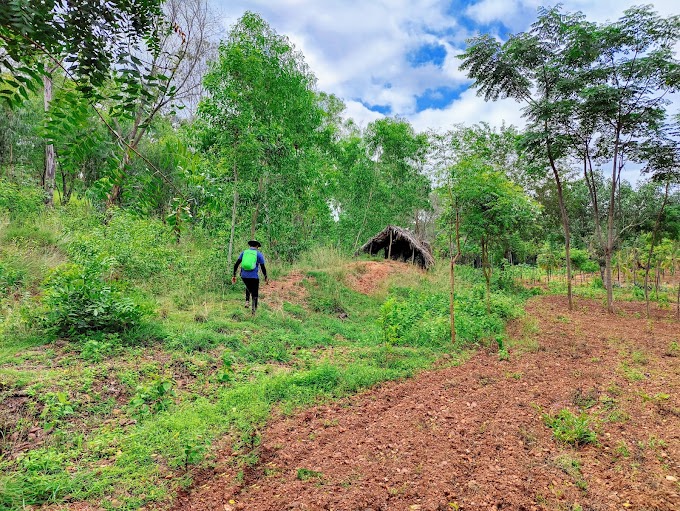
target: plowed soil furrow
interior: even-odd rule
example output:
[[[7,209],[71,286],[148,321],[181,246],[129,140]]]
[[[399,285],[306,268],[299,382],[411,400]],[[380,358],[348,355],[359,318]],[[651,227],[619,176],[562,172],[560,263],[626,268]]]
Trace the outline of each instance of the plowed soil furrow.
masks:
[[[641,510],[680,510],[680,355],[674,348],[680,340],[680,331],[670,312],[658,311],[653,323],[643,319],[641,304],[620,304],[618,314],[607,315],[599,303],[579,299],[576,311],[569,312],[562,297],[543,297],[528,303],[527,318],[510,326],[510,337],[524,340],[510,350],[511,361],[500,361],[497,353],[481,352],[462,365],[423,373],[410,380],[391,383],[334,404],[313,408],[293,417],[275,419],[263,433],[259,465],[245,471],[240,481],[228,451],[218,462],[215,471],[198,477],[195,487],[178,498],[175,509],[192,510],[452,510],[626,509]],[[598,444],[577,447],[558,442],[542,418],[563,409],[588,413],[598,434]]]

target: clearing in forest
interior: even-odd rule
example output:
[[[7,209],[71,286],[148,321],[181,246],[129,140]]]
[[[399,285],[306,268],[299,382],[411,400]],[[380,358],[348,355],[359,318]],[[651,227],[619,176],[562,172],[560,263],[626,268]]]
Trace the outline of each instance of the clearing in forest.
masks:
[[[538,297],[528,303],[526,317],[510,325],[510,360],[501,360],[497,352],[483,350],[461,365],[423,372],[413,379],[386,383],[362,394],[271,421],[251,454],[252,464],[237,464],[229,447],[218,454],[213,469],[197,474],[193,487],[176,499],[175,510],[383,510],[507,509],[528,510],[680,509],[680,335],[669,311],[657,311],[653,321],[644,320],[642,303],[621,303],[615,316],[606,314],[598,301],[579,299],[575,311],[568,312],[565,297]]]

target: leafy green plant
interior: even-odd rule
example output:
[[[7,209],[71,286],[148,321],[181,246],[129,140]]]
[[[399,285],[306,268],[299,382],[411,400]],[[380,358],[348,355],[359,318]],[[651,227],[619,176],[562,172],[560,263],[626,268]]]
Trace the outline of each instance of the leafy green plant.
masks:
[[[498,347],[498,355],[500,361],[509,361],[510,359],[509,353],[507,347],[504,342],[503,335],[497,335],[496,340]]]
[[[48,421],[54,419],[59,420],[74,414],[75,410],[75,405],[71,402],[67,393],[59,391],[46,393],[43,399],[44,403],[44,407],[40,417]]]
[[[198,436],[194,441],[187,441],[184,446],[184,469],[188,470],[189,465],[195,464],[201,461],[206,449],[206,445],[202,441],[202,437]]]
[[[46,310],[44,321],[46,328],[55,335],[66,336],[75,336],[92,332],[122,333],[140,324],[142,318],[148,314],[148,310],[123,293],[119,284],[106,282],[101,275],[103,266],[95,264],[84,266],[68,264],[56,269],[45,283],[45,292],[44,303]]]
[[[323,474],[320,472],[304,468],[300,468],[297,472],[297,479],[301,481],[305,481],[313,479],[323,480]]]
[[[562,442],[573,445],[578,446],[597,442],[597,433],[591,429],[591,418],[585,413],[577,415],[566,409],[562,409],[555,415],[543,414],[544,423],[551,428],[556,439]]]
[[[173,404],[173,399],[175,395],[174,388],[174,381],[170,379],[159,377],[153,381],[148,385],[138,386],[136,393],[130,401],[130,406],[135,414],[142,415],[147,415],[166,410]]]

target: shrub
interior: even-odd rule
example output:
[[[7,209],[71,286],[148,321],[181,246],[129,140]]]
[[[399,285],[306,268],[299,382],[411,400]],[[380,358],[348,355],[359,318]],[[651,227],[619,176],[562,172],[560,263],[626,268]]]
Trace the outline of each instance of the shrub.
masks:
[[[39,212],[43,205],[44,193],[39,187],[21,187],[17,185],[0,178],[0,211],[6,211],[9,215],[10,219],[22,219]]]
[[[395,345],[400,345],[440,348],[450,343],[449,302],[449,293],[422,293],[407,289],[396,289],[393,295],[388,298],[382,306],[379,321],[385,342]],[[487,313],[485,302],[485,290],[482,284],[456,293],[456,311],[455,318],[457,339],[462,343],[473,343],[502,333],[506,320],[520,315],[519,298],[500,292],[491,293],[491,314]]]
[[[57,268],[48,279],[45,286],[44,304],[47,310],[44,320],[49,331],[54,334],[64,336],[75,336],[92,332],[122,333],[140,324],[142,318],[150,311],[122,292],[120,283],[108,283],[102,277],[102,266],[98,265],[81,266],[74,264],[68,264]]]
[[[129,279],[145,279],[168,271],[177,272],[179,262],[176,249],[172,245],[172,238],[164,225],[157,221],[137,218],[126,212],[115,211],[106,225],[98,225],[76,232],[66,245],[67,252],[76,263],[87,265],[95,261],[107,260],[111,270],[121,269]]]

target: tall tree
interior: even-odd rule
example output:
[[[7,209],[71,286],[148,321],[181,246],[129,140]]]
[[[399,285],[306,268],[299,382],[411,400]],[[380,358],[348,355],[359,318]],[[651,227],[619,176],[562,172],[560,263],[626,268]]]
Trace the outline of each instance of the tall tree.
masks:
[[[616,227],[616,206],[622,171],[630,158],[634,157],[633,148],[636,142],[655,137],[663,125],[665,117],[665,96],[680,89],[680,62],[674,56],[674,47],[680,39],[680,16],[662,18],[649,6],[629,8],[617,22],[578,27],[568,27],[569,53],[565,59],[571,69],[564,88],[564,100],[574,105],[573,112],[581,124],[593,125],[598,132],[595,148],[610,162],[611,170],[606,210],[606,231],[603,238],[608,311],[613,312],[612,257],[618,242]]]
[[[221,178],[230,187],[232,220],[229,241],[229,254],[233,247],[236,228],[244,223],[242,209],[248,212],[251,236],[255,236],[262,223],[273,253],[290,252],[301,249],[296,230],[307,220],[295,210],[306,193],[317,182],[316,167],[303,165],[316,142],[322,117],[315,91],[315,78],[305,63],[303,57],[286,37],[278,34],[258,15],[248,12],[243,15],[220,45],[218,60],[211,64],[203,84],[208,95],[199,105],[197,130],[204,148],[209,151],[221,170]]]
[[[540,9],[537,21],[533,24],[530,31],[512,36],[503,45],[489,35],[481,35],[470,40],[470,45],[460,57],[463,61],[460,68],[467,71],[469,77],[475,80],[474,85],[487,101],[502,98],[512,98],[526,104],[523,115],[529,120],[529,133],[526,139],[528,147],[542,154],[552,174],[556,186],[565,242],[569,308],[573,308],[572,293],[570,248],[570,225],[564,198],[563,181],[558,162],[565,152],[565,147],[556,127],[555,106],[559,99],[560,72],[567,44],[567,27],[579,26],[583,15],[562,15],[558,8]]]
[[[407,121],[395,118],[386,118],[375,121],[368,126],[365,134],[370,158],[377,163],[377,169],[380,174],[380,181],[384,184],[387,195],[385,203],[389,205],[392,215],[389,221],[412,226],[419,235],[419,211],[428,207],[428,198],[430,190],[429,182],[423,173],[428,147],[428,136],[423,133],[418,134]]]

